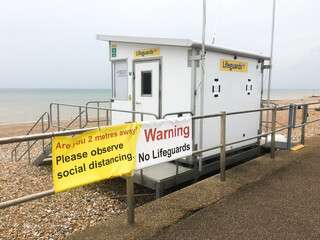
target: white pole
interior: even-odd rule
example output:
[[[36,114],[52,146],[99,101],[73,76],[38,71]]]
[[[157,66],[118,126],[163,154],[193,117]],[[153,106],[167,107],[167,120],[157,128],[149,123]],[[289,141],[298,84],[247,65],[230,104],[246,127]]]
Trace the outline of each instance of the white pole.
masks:
[[[200,105],[200,116],[204,115],[203,114],[204,102],[204,74],[205,74],[204,70],[205,50],[205,36],[206,16],[206,0],[203,0],[203,11],[202,30],[202,44],[201,63],[201,86]],[[203,145],[203,119],[201,119],[200,122],[200,134],[199,145],[199,149],[202,149]],[[201,173],[202,169],[202,153],[200,154],[199,163],[199,170]]]
[[[215,43],[217,28],[219,16],[221,1],[222,0],[219,0],[217,10],[215,21],[213,36],[212,43],[213,44]]]
[[[273,7],[272,24],[271,41],[270,58],[269,79],[268,77],[268,87],[267,104],[267,108],[271,107],[270,106],[270,100],[271,82],[272,69],[273,51],[274,33],[275,15],[276,0],[273,0]],[[269,116],[269,111],[267,111],[267,119],[266,132],[268,132]]]

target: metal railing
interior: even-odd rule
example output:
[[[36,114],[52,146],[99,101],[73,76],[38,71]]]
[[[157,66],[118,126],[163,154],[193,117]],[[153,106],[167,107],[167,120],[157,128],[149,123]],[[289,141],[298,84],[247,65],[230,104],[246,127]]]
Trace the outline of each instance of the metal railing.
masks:
[[[31,159],[30,152],[31,148],[36,144],[38,140],[37,140],[30,144],[30,141],[27,141],[27,150],[26,150],[19,156],[17,156],[17,152],[18,150],[21,146],[21,142],[18,143],[16,147],[12,150],[11,155],[11,160],[16,162],[20,161],[28,152],[28,160],[30,164]],[[30,135],[33,130],[41,123],[41,132],[44,133],[48,131],[50,127],[49,113],[47,112],[45,112],[34,124],[31,128],[27,133],[26,135]],[[42,147],[43,153],[45,150],[45,146],[44,139],[42,139]],[[47,121],[43,120],[46,118],[44,117],[47,117]],[[47,126],[45,126],[45,122],[47,122]]]
[[[110,117],[107,110],[106,113],[106,119],[104,120],[105,119],[100,120],[100,111],[98,108],[96,115],[96,119],[98,120],[90,120],[89,117],[89,111],[86,111],[86,121],[89,123],[97,123],[99,127],[100,126],[100,122],[105,122],[107,126],[110,125],[111,125],[111,115]],[[111,101],[90,101],[86,103],[86,105],[87,107],[92,104],[95,104],[99,109],[101,106],[101,104],[105,104],[108,106],[105,108],[111,108]]]
[[[293,106],[294,110],[293,115],[293,128],[296,128],[301,127],[301,144],[304,144],[305,142],[305,128],[307,124],[315,122],[320,120],[320,118],[312,120],[313,121],[308,121],[308,106],[311,105],[318,105],[320,102],[311,102],[313,103],[308,103],[296,104]],[[298,108],[302,109],[302,120],[300,124],[296,125],[296,119],[297,109],[300,109]]]
[[[186,114],[193,116],[193,113],[189,111],[184,111],[180,112],[176,112],[168,113],[164,115],[163,114],[163,119],[164,119],[169,116],[174,116],[181,117]]]
[[[79,118],[80,118],[83,113],[85,113],[85,111],[82,111],[79,115],[74,118],[64,129],[63,127],[63,131],[67,130],[71,130],[71,128],[68,128]],[[46,150],[50,148],[51,148],[52,142],[51,140],[43,149],[43,152],[44,154]],[[81,128],[85,128],[86,125],[85,125]]]
[[[45,112],[39,119],[31,128],[27,133],[28,136],[39,123],[41,120],[41,124],[42,132],[43,133],[47,132],[50,128],[52,124],[50,124],[51,121],[49,113]],[[28,140],[28,144],[27,149],[21,156],[17,158],[17,152],[18,150],[21,146],[21,142],[16,145],[16,146],[11,153],[11,160],[16,162],[20,161],[25,154],[28,153],[28,160],[29,164],[31,160],[30,154],[31,150],[33,147],[37,142],[37,140],[30,145],[30,143]],[[66,127],[60,127],[63,128],[65,130],[69,130],[72,128],[69,128],[77,119],[81,117],[81,115],[86,111],[82,111],[79,115],[74,118]],[[44,155],[47,148],[48,149],[51,145],[51,140],[46,146],[43,138],[42,141],[42,151]],[[44,120],[43,120],[46,115],[47,117],[47,128],[44,128]],[[81,127],[84,128],[85,126]]]
[[[219,114],[215,114],[199,116],[193,116],[192,119],[195,120],[209,118],[213,118],[220,117],[221,124],[220,135],[220,144],[218,145],[203,149],[200,149],[192,152],[192,155],[197,155],[202,153],[208,151],[220,148],[220,177],[221,181],[225,181],[226,153],[226,146],[251,140],[253,139],[257,139],[271,135],[271,158],[275,158],[275,134],[280,131],[293,128],[293,126],[297,127],[305,127],[306,124],[311,123],[315,122],[320,120],[320,118],[308,122],[307,120],[308,114],[304,114],[305,118],[302,120],[305,124],[295,125],[289,121],[288,125],[280,128],[276,128],[276,116],[277,110],[289,109],[289,113],[292,113],[294,108],[300,105],[289,104],[291,105],[277,106],[271,108],[267,108],[233,112],[225,113],[227,112],[222,112]],[[236,141],[230,142],[226,142],[226,122],[227,116],[257,112],[261,112],[262,111],[272,111],[272,124],[271,131],[253,136],[243,139]],[[3,144],[15,143],[19,142],[35,140],[40,140],[57,136],[66,136],[70,135],[79,134],[91,130],[97,129],[100,127],[96,127],[92,128],[80,129],[61,131],[48,133],[11,137],[5,138],[0,138],[0,145]],[[0,203],[0,209],[8,207],[39,198],[50,195],[54,194],[54,190],[53,189],[30,195],[20,198]],[[303,104],[305,111],[307,111],[307,106],[313,104],[320,104],[320,102],[316,102],[318,103]],[[132,177],[130,179],[126,181],[132,181]],[[131,185],[130,182],[126,184]],[[126,112],[132,112],[130,111],[123,111]],[[302,133],[306,133],[303,130]],[[290,117],[293,119],[293,116]]]
[[[60,130],[61,129],[68,130],[68,129],[72,124],[76,122],[77,119],[79,119],[79,127],[77,128],[81,129],[84,128],[87,124],[87,122],[84,123],[86,124],[82,124],[82,114],[86,111],[86,107],[84,106],[75,105],[71,104],[53,103],[51,103],[50,106],[50,118],[51,126],[52,126],[56,127],[59,132]],[[71,122],[68,126],[64,127],[61,125],[61,120],[62,120],[60,116],[61,114],[61,107],[71,107],[76,110],[77,107],[78,111],[78,114]],[[56,108],[56,125],[54,119],[54,115],[53,111],[54,105]],[[82,109],[84,108],[85,110]]]
[[[97,123],[97,126],[100,127],[101,123],[106,123],[106,125],[111,125],[111,115],[113,111],[131,114],[137,114],[141,115],[142,120],[144,115],[149,115],[153,116],[158,120],[158,115],[151,113],[139,112],[135,111],[131,111],[112,109],[110,108],[110,101],[91,101],[87,102],[85,106],[69,104],[51,103],[50,106],[50,113],[46,112],[42,115],[39,119],[31,128],[26,135],[29,135],[41,122],[42,132],[43,133],[47,132],[51,127],[56,127],[58,131],[63,130],[63,131],[72,129],[71,126],[79,120],[78,129],[82,129],[86,127],[90,123]],[[36,141],[31,144],[28,140],[26,150],[18,157],[18,150],[22,147],[21,143],[18,143],[11,153],[11,160],[18,162],[28,153],[28,160],[30,164],[31,158],[31,154],[30,154],[32,147],[38,142]],[[66,122],[65,118],[61,118],[61,107],[70,107],[77,110],[78,114],[66,125],[68,126],[62,126],[61,121]],[[97,120],[91,120],[89,115],[88,110],[93,110],[97,111]],[[42,147],[43,155],[45,155],[45,151],[51,146],[51,142],[46,145],[42,139]],[[100,111],[106,111],[106,119],[101,119]],[[48,125],[45,129],[44,124],[44,118],[47,117],[47,123]],[[54,106],[56,109],[56,121],[54,121],[54,110]],[[108,108],[103,108],[100,106],[104,104],[109,105]],[[98,105],[96,107],[88,106],[92,104]],[[85,120],[82,118],[85,114]]]
[[[191,118],[194,120],[220,117],[220,144],[218,145],[203,149],[193,151],[193,155],[197,155],[207,151],[215,150],[220,148],[220,177],[221,181],[225,181],[226,156],[226,147],[229,146],[255,139],[259,139],[266,136],[271,135],[271,158],[275,157],[275,133],[291,127],[288,125],[284,127],[276,129],[276,113],[277,109],[281,109],[289,107],[289,105],[285,105],[283,106],[276,106],[272,108],[255,109],[251,110],[232,112],[227,113],[223,111],[219,114],[206,115],[202,116],[195,116]],[[249,137],[239,140],[231,142],[226,142],[226,124],[227,116],[250,113],[266,111],[272,110],[272,122],[271,131],[253,136]],[[201,164],[203,163],[199,163],[199,165]]]
[[[99,111],[105,111],[106,113],[106,120],[100,120],[100,118],[99,117],[99,121],[87,121],[90,119],[86,117],[86,124],[82,126],[82,119],[83,118],[79,117],[79,128],[83,128],[83,126],[85,126],[90,122],[102,122],[111,123],[107,120],[111,118],[110,117],[112,112],[116,112],[123,113],[132,114],[136,115],[136,114],[140,115],[142,120],[145,115],[152,116],[156,118],[154,119],[159,119],[158,115],[152,113],[136,111],[126,110],[122,110],[109,108],[95,107],[91,107],[86,105],[84,106],[71,104],[51,103],[50,106],[50,119],[51,125],[57,127],[58,131],[61,129],[66,128],[61,126],[60,111],[60,107],[64,107],[77,108],[79,112],[79,116],[84,109],[86,113],[88,110],[93,109]],[[53,108],[56,107],[56,117],[57,117],[56,121],[53,120]],[[99,101],[92,101],[94,102],[89,102],[89,104],[91,103],[98,102]],[[57,122],[57,124],[53,123]],[[100,126],[99,123],[98,126]]]

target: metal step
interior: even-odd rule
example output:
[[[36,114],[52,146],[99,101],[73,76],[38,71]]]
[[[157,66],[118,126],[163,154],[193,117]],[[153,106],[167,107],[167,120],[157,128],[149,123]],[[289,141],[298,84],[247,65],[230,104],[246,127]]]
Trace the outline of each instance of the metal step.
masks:
[[[287,146],[287,142],[285,142],[275,141],[275,148],[278,149],[282,150],[286,150],[288,149]],[[292,142],[289,149],[295,146],[299,145],[299,143],[294,143]],[[271,144],[269,141],[266,146],[267,148],[271,148]]]
[[[44,159],[39,166],[50,164],[52,164],[52,158],[50,157],[48,157]]]
[[[176,164],[167,162],[169,163],[164,163],[143,169],[143,177],[145,180],[147,179],[158,182],[163,181],[169,178],[175,177],[178,171],[178,174],[185,173],[194,169],[186,167],[180,165],[176,166]],[[142,172],[139,170],[135,170],[135,172],[134,176],[139,179],[141,177],[140,173]]]
[[[51,153],[52,156],[51,152],[51,148],[52,147],[48,148],[38,156],[36,160],[32,163],[33,165],[38,166],[42,165],[42,160],[43,162],[45,158],[46,159]]]

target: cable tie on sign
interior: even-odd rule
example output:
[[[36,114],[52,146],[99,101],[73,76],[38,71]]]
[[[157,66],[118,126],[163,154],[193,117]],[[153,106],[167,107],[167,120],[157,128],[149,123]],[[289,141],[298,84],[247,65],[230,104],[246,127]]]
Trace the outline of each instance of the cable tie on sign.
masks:
[[[52,134],[53,135],[52,138],[55,139],[55,136],[53,131]]]

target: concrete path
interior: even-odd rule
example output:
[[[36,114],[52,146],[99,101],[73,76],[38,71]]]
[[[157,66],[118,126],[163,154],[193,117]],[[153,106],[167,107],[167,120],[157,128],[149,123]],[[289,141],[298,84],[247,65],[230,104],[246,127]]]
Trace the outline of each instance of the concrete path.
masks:
[[[286,167],[282,168],[258,182],[247,185],[216,203],[206,208],[170,227],[161,231],[154,237],[150,238],[155,240],[166,239],[291,239],[320,239],[320,146],[311,152],[306,153],[303,158],[293,162]]]
[[[320,239],[320,135],[307,140],[306,147],[294,152],[277,151],[275,160],[266,155],[240,165],[227,171],[227,181],[222,183],[218,176],[214,176],[140,207],[136,209],[136,222],[133,226],[126,223],[126,215],[124,214],[82,232],[69,236],[68,239]]]

